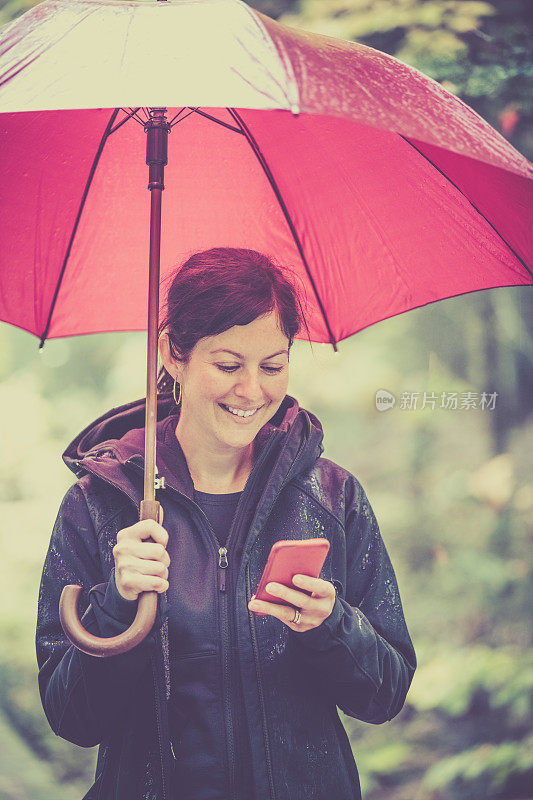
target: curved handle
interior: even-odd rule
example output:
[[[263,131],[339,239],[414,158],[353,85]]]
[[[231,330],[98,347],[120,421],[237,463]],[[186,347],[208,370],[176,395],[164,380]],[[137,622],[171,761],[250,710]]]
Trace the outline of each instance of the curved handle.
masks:
[[[84,629],[79,619],[77,608],[78,600],[82,590],[82,586],[68,585],[63,588],[59,605],[59,613],[61,624],[66,635],[73,645],[86,654],[99,657],[105,657],[125,653],[141,642],[150,631],[154,623],[157,609],[157,592],[153,591],[140,593],[136,616],[130,627],[125,631],[118,635],[106,638],[97,637]]]
[[[157,592],[153,591],[139,593],[136,617],[129,628],[117,636],[105,638],[95,636],[84,629],[78,617],[78,601],[83,587],[74,585],[68,585],[63,588],[59,605],[59,613],[61,624],[66,635],[73,645],[86,654],[98,657],[105,657],[122,654],[130,650],[144,640],[153,627],[157,610]],[[141,519],[152,519],[159,520],[161,516],[161,506],[156,500],[148,501],[144,500],[141,504]]]

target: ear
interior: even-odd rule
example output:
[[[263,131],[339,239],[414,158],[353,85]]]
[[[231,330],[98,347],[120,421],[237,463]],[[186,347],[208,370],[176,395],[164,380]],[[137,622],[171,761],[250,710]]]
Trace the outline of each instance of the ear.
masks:
[[[159,355],[162,363],[169,374],[176,380],[180,381],[181,369],[181,364],[173,358],[170,349],[170,344],[168,334],[165,330],[161,335],[158,343]]]

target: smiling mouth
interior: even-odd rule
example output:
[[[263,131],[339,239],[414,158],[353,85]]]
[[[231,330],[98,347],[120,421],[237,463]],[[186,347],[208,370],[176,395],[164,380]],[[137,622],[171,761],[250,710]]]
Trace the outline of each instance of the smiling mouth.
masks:
[[[247,420],[252,419],[263,406],[258,407],[253,410],[245,411],[233,408],[226,405],[220,402],[220,407],[232,416],[238,419]]]

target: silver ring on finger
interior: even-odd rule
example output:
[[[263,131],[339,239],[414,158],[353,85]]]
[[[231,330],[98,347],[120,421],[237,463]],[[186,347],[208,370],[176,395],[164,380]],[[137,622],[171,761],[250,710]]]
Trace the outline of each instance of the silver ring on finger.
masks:
[[[301,610],[296,608],[295,610],[294,617],[289,621],[292,623],[297,624],[300,622],[301,618]]]

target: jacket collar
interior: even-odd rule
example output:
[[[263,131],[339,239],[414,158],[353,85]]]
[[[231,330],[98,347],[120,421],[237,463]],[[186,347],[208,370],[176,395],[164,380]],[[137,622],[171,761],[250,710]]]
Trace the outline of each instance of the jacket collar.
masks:
[[[144,439],[145,399],[140,399],[111,410],[87,426],[64,451],[63,461],[79,478],[88,471],[114,485],[139,505],[142,495],[142,471],[144,464]],[[270,489],[277,493],[288,478],[308,471],[323,451],[323,431],[319,420],[311,413],[300,407],[296,399],[286,395],[278,411],[259,431],[255,440],[255,461],[265,473],[265,479],[271,484]],[[157,409],[157,465],[159,477],[172,472],[179,484],[172,487],[193,499],[194,488],[185,457],[180,447],[170,449],[163,441],[166,426],[176,426],[179,415],[170,392],[158,396]],[[266,459],[260,459],[264,448],[269,450]]]

